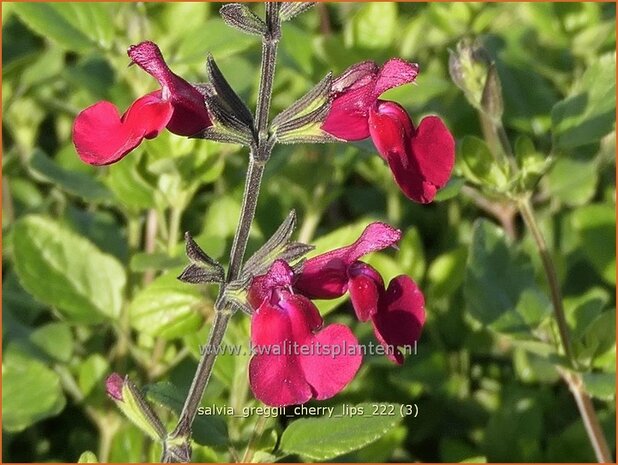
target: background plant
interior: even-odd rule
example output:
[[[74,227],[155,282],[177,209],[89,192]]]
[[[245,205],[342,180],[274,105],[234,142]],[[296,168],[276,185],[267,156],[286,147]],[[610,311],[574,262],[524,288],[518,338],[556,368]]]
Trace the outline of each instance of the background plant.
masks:
[[[302,459],[457,461],[461,460],[586,461],[595,459],[570,391],[560,378],[558,368],[571,366],[558,348],[546,279],[535,243],[522,221],[512,194],[528,193],[557,271],[575,361],[613,450],[615,398],[615,6],[611,4],[382,4],[323,5],[284,27],[272,111],[283,110],[331,69],[336,74],[354,62],[399,56],[422,64],[417,86],[392,90],[387,94],[414,114],[437,113],[446,120],[458,141],[458,176],[431,207],[410,204],[399,192],[370,144],[278,147],[268,167],[249,250],[254,250],[293,207],[300,217],[298,240],[317,242],[318,253],[351,241],[371,219],[384,219],[407,232],[398,252],[375,254],[369,261],[389,277],[406,272],[420,282],[428,301],[428,322],[418,353],[397,370],[377,357],[368,360],[352,385],[327,405],[367,402],[417,403],[419,417],[373,419],[372,423],[343,425],[346,442],[338,435],[318,449],[300,438],[327,430],[319,421],[198,416],[194,461]],[[81,164],[70,144],[70,125],[78,110],[104,97],[122,106],[155,87],[126,64],[125,47],[149,37],[165,49],[175,70],[192,81],[203,79],[205,54],[209,51],[245,101],[255,101],[260,41],[227,28],[217,16],[216,4],[4,4],[3,9],[3,309],[3,459],[75,461],[84,450],[94,450],[102,461],[158,460],[160,450],[121,417],[104,394],[103,379],[112,370],[130,373],[153,401],[178,410],[184,396],[172,392],[188,385],[208,329],[214,298],[174,280],[184,263],[182,233],[188,229],[213,256],[225,261],[239,213],[245,156],[237,147],[161,135],[118,164],[102,170]],[[501,122],[514,153],[520,177],[495,160],[503,141],[494,137],[448,75],[448,49],[455,51],[461,38],[480,36],[499,74],[505,110]],[[220,357],[203,404],[254,405],[248,392],[244,357]],[[233,322],[226,342],[246,341],[248,328],[243,318]],[[348,303],[321,308],[353,326]],[[166,422],[174,425],[175,415],[161,407]]]

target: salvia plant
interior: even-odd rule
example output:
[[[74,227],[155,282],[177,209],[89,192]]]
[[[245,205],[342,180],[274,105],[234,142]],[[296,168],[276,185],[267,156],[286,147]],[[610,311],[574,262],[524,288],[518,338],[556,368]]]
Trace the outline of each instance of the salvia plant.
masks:
[[[37,214],[18,220],[10,234],[12,257],[19,282],[5,279],[11,291],[22,297],[24,290],[53,307],[56,317],[94,325],[112,319],[114,342],[110,361],[93,355],[72,375],[71,356],[53,348],[50,339],[71,338],[58,322],[12,349],[3,370],[10,394],[2,397],[6,406],[32,383],[61,386],[96,425],[101,436],[100,460],[109,460],[112,439],[128,420],[134,433],[126,441],[141,444],[148,460],[166,462],[220,461],[215,447],[227,448],[231,461],[274,461],[293,454],[305,460],[328,460],[376,443],[349,460],[411,459],[381,452],[401,446],[405,436],[398,424],[420,415],[414,398],[433,386],[455,402],[446,409],[472,413],[478,404],[495,413],[474,419],[474,432],[486,427],[484,438],[489,459],[542,460],[538,439],[539,407],[525,391],[501,392],[465,357],[444,358],[455,342],[423,331],[427,318],[437,318],[457,336],[469,328],[463,344],[486,347],[488,338],[496,337],[492,352],[513,351],[518,376],[568,389],[575,414],[572,429],[586,438],[585,447],[600,462],[613,462],[613,452],[604,430],[611,421],[612,404],[599,415],[593,397],[607,402],[615,345],[615,312],[605,309],[612,298],[599,286],[578,299],[562,295],[567,265],[547,241],[556,226],[540,221],[535,205],[546,200],[545,179],[556,196],[557,170],[561,170],[560,152],[614,149],[615,73],[615,55],[607,54],[590,64],[572,94],[552,108],[550,149],[544,155],[526,135],[513,140],[505,128],[505,112],[514,99],[503,89],[502,72],[484,42],[466,36],[454,44],[443,67],[454,85],[452,98],[483,135],[456,138],[440,116],[410,114],[400,101],[412,88],[423,73],[423,64],[392,56],[377,62],[355,55],[345,70],[302,81],[301,97],[288,102],[284,86],[274,86],[279,63],[290,55],[278,53],[282,42],[300,40],[293,20],[316,6],[310,2],[266,2],[263,9],[240,3],[224,4],[218,12],[225,26],[262,41],[255,106],[237,90],[239,81],[255,77],[232,75],[215,51],[203,57],[204,81],[190,82],[174,71],[179,60],[161,44],[139,37],[126,49],[130,65],[137,69],[133,102],[101,100],[75,112],[70,130],[73,149],[83,163],[74,178],[39,154],[32,156],[29,169],[45,182],[59,184],[94,205],[110,193],[137,192],[137,200],[122,204],[130,243],[137,244],[144,229],[144,253],[132,258],[130,273],[86,240]],[[289,184],[280,174],[290,160],[272,154],[306,149],[314,144],[332,144],[331,155],[349,164],[348,147],[377,153],[359,169],[387,192],[388,221],[369,220],[333,233],[328,241],[311,241],[320,216],[312,215],[312,202],[326,204],[328,186],[301,179]],[[402,225],[402,201],[413,205],[420,219],[430,221],[433,201],[464,198],[498,224],[481,219],[463,233],[471,244],[469,252],[458,247],[436,258],[424,282],[424,254],[415,224]],[[212,183],[222,172],[207,151],[243,147],[229,153],[243,187],[239,209],[225,202],[207,212],[202,233],[186,227],[183,259],[178,259],[182,215],[206,176]],[[606,283],[615,283],[615,251],[603,250],[614,243],[583,247],[583,256]],[[49,400],[46,414],[9,410],[3,419],[4,430],[17,431],[64,408],[64,397]],[[459,441],[435,439],[420,427],[419,438],[439,443],[443,459],[486,461],[468,452],[476,432]],[[616,229],[599,208],[573,218],[573,228],[591,241],[598,240],[596,225]],[[359,388],[362,371],[376,367],[388,378],[391,394],[379,385]],[[36,6],[15,6],[20,17],[35,31],[44,27]],[[26,365],[29,351],[42,351],[67,365]],[[107,186],[83,181],[81,170],[110,170]],[[219,227],[233,230],[228,258],[212,232]],[[415,361],[417,350],[423,351],[422,334],[444,350]],[[96,385],[107,394],[104,410],[87,405]],[[84,346],[108,344],[82,328],[74,330]],[[307,218],[299,229],[293,199],[306,198]],[[123,311],[120,292],[143,286],[142,290],[129,294],[130,311]],[[272,208],[268,223],[256,228],[256,212]],[[223,378],[231,386],[228,404],[218,401]],[[395,249],[398,259],[410,262],[405,272],[384,254]],[[153,178],[157,185],[150,202],[139,198]],[[278,183],[276,196],[268,194],[267,168]],[[319,154],[302,165],[308,171],[319,172]],[[12,331],[26,331],[10,312],[6,319]],[[188,143],[196,153],[179,155],[169,151]],[[371,403],[363,396],[374,391],[390,402]],[[268,426],[276,415],[285,431],[279,436]],[[105,49],[112,63],[124,64],[117,49]],[[600,91],[590,83],[599,75],[611,91]],[[522,127],[548,125],[543,119],[517,122]],[[479,385],[473,404],[463,401],[475,383]],[[458,373],[447,383],[441,376],[449,365]],[[158,144],[167,130],[179,143]],[[151,180],[137,174],[147,161]],[[198,364],[181,364],[189,353],[198,358]],[[349,311],[332,312],[346,298]],[[60,256],[83,256],[83,261],[60,260]],[[168,343],[180,335],[186,348]],[[61,38],[78,47],[79,36]],[[331,400],[345,394],[347,402],[337,405]],[[407,31],[420,40],[418,24]],[[79,461],[98,461],[89,451]],[[286,102],[276,115],[273,102]],[[155,269],[179,270],[156,276]],[[59,21],[79,17],[58,13]],[[141,149],[155,153],[154,157],[141,157]],[[432,416],[421,404],[421,418]],[[336,169],[318,176],[339,176]],[[131,343],[135,336],[148,350]],[[224,183],[212,195],[224,195]],[[287,421],[306,414],[315,418]],[[434,305],[442,315],[431,316]],[[480,5],[461,6],[476,11]],[[147,215],[136,215],[146,205]]]
[[[382,222],[370,223],[353,243],[305,260],[313,246],[292,240],[296,219],[294,210],[268,240],[245,262],[244,256],[259,197],[264,169],[277,143],[290,144],[358,141],[371,138],[380,156],[389,164],[395,182],[410,200],[428,204],[451,177],[455,156],[455,140],[440,118],[428,115],[416,127],[405,109],[397,103],[379,99],[385,91],[415,81],[420,66],[395,57],[380,65],[368,60],[351,66],[339,76],[326,75],[316,86],[274,118],[269,117],[282,21],[288,21],[310,7],[311,3],[267,3],[263,20],[242,4],[224,5],[219,12],[227,25],[262,38],[262,59],[257,103],[254,115],[233,89],[211,56],[207,58],[208,81],[202,84],[191,84],[170,69],[156,43],[147,41],[128,47],[129,59],[159,82],[161,88],[136,99],[121,116],[115,105],[105,100],[80,111],[73,126],[73,140],[80,159],[95,166],[118,162],[145,140],[155,138],[164,128],[177,135],[248,146],[248,165],[239,221],[234,237],[227,271],[186,233],[186,252],[190,262],[177,279],[194,285],[213,284],[219,287],[212,328],[175,428],[169,433],[130,380],[113,372],[107,380],[107,391],[130,419],[163,444],[162,462],[186,462],[190,460],[192,426],[231,318],[240,309],[251,319],[250,339],[254,352],[247,369],[252,391],[267,406],[281,407],[332,398],[351,382],[362,363],[362,351],[353,332],[342,323],[326,324],[312,299],[333,299],[349,293],[358,320],[371,323],[375,336],[393,362],[402,364],[404,356],[399,347],[415,347],[425,321],[424,296],[410,276],[399,275],[386,284],[377,269],[359,259],[372,252],[396,245],[401,238],[401,231]]]

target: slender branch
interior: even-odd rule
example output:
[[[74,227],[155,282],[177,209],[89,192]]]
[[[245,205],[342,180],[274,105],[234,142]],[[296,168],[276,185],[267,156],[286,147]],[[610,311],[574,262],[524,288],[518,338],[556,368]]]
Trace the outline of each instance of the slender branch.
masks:
[[[174,438],[180,437],[189,439],[191,432],[191,427],[198,409],[200,402],[211,375],[218,349],[223,339],[227,326],[232,315],[232,312],[216,312],[213,324],[206,347],[198,365],[193,381],[186,399],[177,425],[175,429],[170,435]]]
[[[264,163],[256,162],[252,156],[249,163],[245,184],[245,189],[241,209],[241,215],[234,238],[231,250],[229,267],[228,269],[227,282],[233,281],[239,275],[255,212],[259,195],[264,168]]]
[[[587,433],[595,453],[598,462],[603,463],[613,463],[614,461],[593,405],[592,400],[586,390],[582,378],[578,373],[570,372],[563,370],[561,374],[563,378],[568,385],[574,397],[585,427]]]
[[[533,209],[528,198],[518,202],[519,210],[536,243],[548,281],[554,313],[558,325],[561,343],[564,349],[566,357],[573,366],[576,362],[573,352],[564,310],[560,288],[554,264],[541,231],[536,220]],[[575,372],[561,370],[562,377],[569,387],[575,399],[578,409],[597,459],[601,463],[613,462],[611,453],[590,397],[586,390],[581,376]]]
[[[266,425],[269,418],[264,415],[260,415],[255,425],[240,463],[250,463],[252,460],[255,453],[255,447],[257,443],[261,437],[264,431]]]
[[[268,134],[268,122],[276,62],[277,48],[280,35],[280,28],[278,11],[280,6],[275,3],[266,3],[266,22],[269,31],[262,39],[262,60],[259,89],[256,111],[256,121],[257,139],[256,144],[251,150],[239,222],[236,230],[230,254],[230,263],[225,284],[221,286],[215,308],[216,313],[207,346],[200,360],[176,427],[167,439],[161,462],[186,461],[190,459],[190,447],[191,427],[203,395],[208,384],[217,355],[229,322],[235,310],[228,305],[223,297],[227,284],[239,277],[248,240],[256,209],[265,165],[270,156],[274,143]]]
[[[558,325],[561,342],[564,349],[566,358],[574,365],[574,360],[568,327],[563,306],[561,293],[556,271],[549,251],[542,233],[537,222],[531,204],[527,198],[518,202],[518,207],[524,221],[531,233],[534,239],[538,249],[548,281],[554,313]]]

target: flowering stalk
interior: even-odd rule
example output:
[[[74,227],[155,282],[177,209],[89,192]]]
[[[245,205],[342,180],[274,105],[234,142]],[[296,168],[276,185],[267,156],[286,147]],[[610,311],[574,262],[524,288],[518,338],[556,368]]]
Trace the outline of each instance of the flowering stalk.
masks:
[[[228,272],[225,283],[221,286],[215,306],[215,317],[207,345],[214,350],[204,352],[199,363],[177,424],[173,432],[167,437],[161,462],[187,462],[190,458],[191,427],[200,402],[209,381],[217,354],[229,322],[235,310],[223,297],[227,285],[239,277],[240,272],[249,235],[255,214],[264,168],[270,156],[274,143],[268,136],[268,120],[276,62],[277,50],[280,32],[279,4],[272,2],[266,4],[266,22],[267,28],[262,39],[262,62],[256,114],[255,140],[251,147],[240,217],[232,245]]]

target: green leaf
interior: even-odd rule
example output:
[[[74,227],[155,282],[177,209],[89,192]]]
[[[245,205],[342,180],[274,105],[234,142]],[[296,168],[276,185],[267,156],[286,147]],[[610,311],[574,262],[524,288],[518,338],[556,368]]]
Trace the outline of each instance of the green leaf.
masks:
[[[563,149],[571,149],[598,141],[615,128],[616,90],[615,78],[616,72],[615,53],[600,57],[592,63],[576,84],[568,97],[555,105],[551,112],[553,140],[556,148]]]
[[[324,461],[361,448],[377,440],[394,428],[401,420],[399,404],[375,403],[365,403],[352,406],[347,405],[336,408],[331,418],[327,415],[319,418],[305,418],[297,420],[288,426],[281,436],[280,449],[289,454],[297,454],[307,459]],[[350,408],[355,408],[356,415],[351,413]]]
[[[3,406],[2,417],[3,429],[10,432],[18,432],[41,420],[55,415],[62,411],[65,405],[65,400],[58,375],[39,361],[32,359],[9,347],[4,353],[2,368],[2,402]]]
[[[85,397],[87,397],[97,385],[102,387],[105,376],[109,374],[110,369],[108,361],[101,355],[97,353],[91,355],[79,365],[78,372],[78,383],[80,390]]]
[[[209,306],[213,305],[204,298],[197,286],[183,283],[176,279],[182,270],[174,269],[159,277],[138,293],[131,303],[128,310],[130,317],[131,326],[139,332],[150,336],[171,339],[183,336],[187,332],[195,331],[203,321],[202,312]]]
[[[345,30],[345,36],[348,47],[354,45],[357,47],[371,49],[383,49],[388,47],[392,44],[397,32],[397,3],[389,2],[379,3],[373,2],[362,5]]]
[[[67,49],[78,52],[86,52],[98,45],[104,47],[109,46],[114,33],[109,4],[101,3],[72,3],[24,3],[16,4],[14,10],[25,23],[35,32],[56,42],[61,46]]]
[[[591,200],[595,193],[598,181],[597,166],[594,161],[579,160],[574,158],[560,158],[554,165],[548,176],[549,192],[551,196],[559,199],[568,206],[577,206],[585,204]]]
[[[434,201],[439,202],[448,200],[458,195],[465,183],[465,179],[457,176],[453,176],[443,188],[439,190],[435,197],[434,196]]]
[[[13,248],[15,269],[24,288],[41,301],[57,308],[69,321],[91,324],[100,322],[107,318],[116,318],[120,313],[123,291],[126,280],[125,271],[116,259],[101,252],[89,241],[47,217],[33,215],[22,218],[15,224]]]
[[[60,322],[46,324],[37,328],[30,334],[29,338],[32,343],[51,357],[62,362],[68,362],[73,352],[73,348],[74,342],[70,327],[66,323]]]
[[[505,186],[508,181],[506,174],[502,171],[490,151],[484,140],[474,136],[465,136],[459,145],[457,158],[460,167],[465,177],[471,182],[481,186],[486,185],[495,189],[499,189]]]
[[[594,397],[606,401],[610,401],[615,398],[616,392],[616,373],[602,373],[595,372],[591,373],[587,373],[583,374],[583,379],[588,393]]]
[[[507,242],[504,232],[496,226],[485,220],[479,220],[474,225],[473,236],[467,263],[464,284],[464,293],[469,312],[475,319],[497,331],[526,333],[540,323],[550,310],[547,299],[536,287],[532,265],[528,259]]]
[[[77,172],[65,170],[39,149],[36,148],[30,160],[30,167],[37,178],[45,182],[58,186],[69,193],[80,197],[85,201],[94,203],[109,202],[113,198],[111,193],[105,186],[88,175]]]
[[[615,206],[610,204],[594,204],[581,207],[572,213],[572,224],[580,238],[581,251],[592,266],[608,283],[615,285],[616,281],[616,253],[615,248],[616,226],[616,219]]]
[[[80,456],[77,462],[78,463],[99,463],[99,461],[94,453],[90,451],[84,451]]]
[[[463,282],[464,274],[460,271],[464,269],[467,256],[467,251],[463,246],[440,255],[431,263],[428,271],[429,291],[433,296],[440,297],[448,296],[457,290]]]
[[[491,416],[486,427],[484,441],[484,451],[486,451],[488,462],[511,461],[534,462],[540,459],[540,447],[541,435],[544,430],[542,409],[537,398],[524,391],[510,387],[506,391],[499,408]],[[510,438],[506,442],[504,438]]]
[[[154,197],[154,187],[148,183],[139,167],[140,157],[135,153],[119,162],[109,166],[106,180],[106,185],[112,190],[120,202],[128,207],[133,209],[150,208],[155,206]]]
[[[395,258],[402,268],[405,274],[407,274],[416,281],[421,281],[424,275],[426,267],[426,260],[423,245],[419,231],[415,226],[411,228],[407,228],[403,236],[398,245],[399,249],[396,254]]]
[[[149,254],[147,253],[138,253],[133,255],[130,262],[131,271],[142,272],[149,270],[165,270],[171,268],[182,266],[187,262],[187,257],[172,257],[163,252]]]

